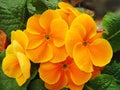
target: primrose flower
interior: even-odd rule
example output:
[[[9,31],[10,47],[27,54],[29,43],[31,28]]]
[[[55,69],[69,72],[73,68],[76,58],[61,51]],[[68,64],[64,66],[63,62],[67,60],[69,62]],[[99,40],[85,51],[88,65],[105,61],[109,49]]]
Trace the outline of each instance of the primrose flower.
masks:
[[[101,33],[97,33],[96,26],[95,22],[94,21],[89,15],[85,14],[82,14],[80,15],[74,19],[66,36],[66,47],[67,51],[71,57],[73,57],[76,64],[79,68],[80,69],[83,71],[88,72],[92,72],[93,70],[93,65],[95,66],[99,66],[101,67],[109,63],[112,57],[113,51],[112,53],[112,49],[108,41],[104,39],[101,37]]]
[[[64,20],[70,25],[76,16],[80,15],[82,13],[80,12],[72,6],[71,5],[64,2],[59,2],[58,5],[60,9],[55,10],[58,11]]]
[[[68,26],[67,24],[56,11],[52,10],[48,10],[46,11],[41,15],[35,15],[29,18],[25,32],[29,38],[29,43],[27,51],[28,57],[30,57],[31,61],[35,63],[41,63],[49,61],[54,62],[59,62],[63,60],[67,57],[67,54],[65,48],[65,39],[66,31],[68,30]]]
[[[82,71],[78,68],[74,62],[74,61],[71,57],[67,57],[65,61],[58,63],[53,63],[49,62],[40,64],[39,73],[40,78],[45,82],[45,86],[50,90],[59,90],[65,87],[70,88],[70,90],[82,90],[82,89],[84,85],[91,77],[91,73],[87,73],[83,71]]]
[[[21,30],[16,30],[18,31],[12,31],[12,33],[11,44],[7,47],[6,51],[6,55],[4,59],[3,58],[2,67],[3,71],[8,77],[15,78],[19,86],[23,85],[27,80],[30,76],[30,67],[31,67],[29,59],[27,58],[25,54],[25,50],[27,46],[28,42],[28,38],[27,37]]]
[[[99,75],[100,75],[102,70],[103,70],[104,67],[98,67],[94,66],[94,71],[92,73],[92,78],[94,78]]]

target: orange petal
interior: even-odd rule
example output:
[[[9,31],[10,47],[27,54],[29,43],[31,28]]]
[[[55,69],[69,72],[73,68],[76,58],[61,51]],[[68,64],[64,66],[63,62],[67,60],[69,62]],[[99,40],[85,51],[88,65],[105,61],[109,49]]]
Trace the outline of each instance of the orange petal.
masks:
[[[11,41],[16,40],[25,50],[28,44],[28,39],[25,33],[20,30],[16,30],[18,31],[12,31]]]
[[[58,5],[60,8],[61,9],[65,12],[68,13],[74,13],[75,16],[76,14],[76,16],[82,13],[79,12],[79,11],[69,4],[63,2],[59,2]]]
[[[96,25],[93,19],[91,19],[93,18],[86,14],[82,14],[80,15],[74,19],[74,22],[72,24],[74,25],[79,24],[77,25],[82,24],[86,30],[86,39],[93,37],[96,33],[97,32],[96,29],[97,31]]]
[[[73,49],[75,45],[77,42],[81,42],[82,43],[84,35],[85,35],[85,31],[84,27],[83,27],[80,25],[71,25],[71,27],[69,31],[67,33],[65,42],[66,48],[66,49],[68,53],[72,58],[73,54]]]
[[[56,47],[60,47],[64,45],[65,43],[65,39],[66,31],[68,30],[68,26],[66,22],[64,20],[60,19],[54,19],[51,23],[51,35],[53,39],[53,42]]]
[[[34,34],[40,34],[40,33],[44,32],[44,31],[40,25],[39,20],[40,19],[40,15],[34,14],[36,15],[34,15],[28,19],[26,28],[27,32]]]
[[[89,55],[89,51],[87,47],[83,46],[81,43],[77,43],[74,48],[73,51],[73,56],[75,63],[78,67],[80,70],[87,72],[92,72],[93,70],[93,68],[91,60]]]
[[[84,85],[76,85],[73,83],[69,83],[68,86],[70,89],[71,90],[83,90]]]
[[[53,51],[54,55],[52,59],[51,58],[50,62],[55,63],[56,63],[60,62],[65,61],[66,57],[67,57],[67,53],[65,47],[66,46],[64,46],[57,48],[54,46],[53,47]]]
[[[92,43],[89,47],[90,55],[92,57],[90,57],[92,61],[92,63],[96,66],[103,66],[109,63],[111,60],[113,54],[112,49],[108,41],[104,39],[100,38],[97,39],[93,42]]]
[[[18,58],[12,55],[7,54],[7,56],[3,59],[2,66],[3,72],[9,77],[16,78],[20,76],[22,72],[21,72],[18,60],[16,59]]]
[[[53,55],[53,50],[51,46],[52,45],[50,45],[46,43],[42,43],[40,46],[34,49],[29,49],[26,51],[28,56],[31,60],[31,61],[35,63],[39,63],[42,62],[40,63],[46,62],[52,59]]]
[[[65,76],[61,76],[58,82],[54,84],[49,84],[45,83],[45,86],[50,90],[60,90],[66,86],[67,84],[67,78]]]
[[[69,15],[65,13],[60,9],[56,9],[56,12],[58,12],[62,18],[62,19],[66,21],[67,24],[68,22],[68,17]]]
[[[39,71],[39,75],[41,79],[45,82],[49,84],[54,84],[58,82],[60,78],[61,74],[59,70],[59,68],[58,64],[53,64],[49,62],[47,63],[40,64],[40,67],[38,71]]]
[[[71,90],[83,90],[81,89],[85,86],[83,85],[85,84],[77,85],[72,81],[70,76],[68,76],[68,83],[67,87]],[[79,79],[78,78],[78,80],[79,80]]]
[[[98,32],[100,33],[95,33],[97,34],[90,39],[89,40],[90,44],[92,42],[97,38],[101,38],[103,33],[104,32]]]
[[[44,36],[41,34],[32,34],[28,32],[27,33],[27,29],[25,32],[29,39],[29,43],[27,49],[33,49],[39,46],[43,43],[44,39]]]
[[[79,85],[81,85],[87,82],[91,77],[91,73],[87,73],[80,70],[75,64],[74,62],[73,64],[71,64],[70,68],[70,72],[71,78],[74,83],[74,84]]]
[[[31,67],[29,59],[22,53],[18,52],[17,55],[18,60],[20,67],[21,70],[24,77],[27,79],[30,77],[30,69]]]
[[[19,86],[21,86],[25,83],[27,79],[21,74],[17,79],[16,77],[16,80]]]
[[[58,14],[56,11],[52,10],[48,10],[44,12],[41,16],[39,22],[43,29],[47,30],[48,29],[49,29],[51,21],[56,18],[60,18],[59,12]]]

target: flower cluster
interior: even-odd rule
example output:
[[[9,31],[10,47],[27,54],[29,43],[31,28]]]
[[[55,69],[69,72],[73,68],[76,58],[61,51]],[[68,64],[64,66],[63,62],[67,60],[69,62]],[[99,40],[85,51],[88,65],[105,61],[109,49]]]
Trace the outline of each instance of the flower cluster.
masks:
[[[58,3],[59,9],[53,10],[47,10],[41,14],[36,14],[30,17],[27,22],[26,28],[24,31],[20,30],[13,31],[11,35],[11,44],[7,47],[6,54],[6,55],[2,63],[2,67],[3,71],[6,75],[10,77],[15,78],[19,86],[23,85],[30,77],[31,63],[39,63],[40,65],[38,69],[39,75],[39,76],[45,83],[45,87],[51,90],[59,90],[65,87],[69,88],[72,90],[82,90],[83,87],[86,82],[96,75],[95,71],[96,72],[98,73],[102,67],[109,63],[112,57],[113,52],[111,47],[108,41],[102,38],[102,33],[98,33],[96,27],[96,25],[93,19],[88,15],[80,12],[76,9],[70,5],[63,2]]]

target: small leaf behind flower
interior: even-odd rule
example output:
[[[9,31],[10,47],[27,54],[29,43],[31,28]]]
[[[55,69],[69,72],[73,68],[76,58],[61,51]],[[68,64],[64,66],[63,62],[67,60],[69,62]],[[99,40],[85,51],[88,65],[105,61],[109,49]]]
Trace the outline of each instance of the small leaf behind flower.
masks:
[[[24,29],[26,25],[27,14],[25,13],[27,13],[26,6],[26,0],[14,0],[14,3],[13,0],[0,0],[0,29],[4,30],[4,31],[7,35],[10,41],[11,30],[12,31],[18,29]]]
[[[102,25],[103,29],[107,32],[103,34],[103,37],[107,39],[110,43],[114,52],[119,51],[120,49],[120,13],[109,13],[105,15],[102,22]]]
[[[106,74],[101,74],[101,75],[89,81],[86,85],[84,89],[85,90],[120,90],[120,85],[116,83],[116,79],[110,75]]]

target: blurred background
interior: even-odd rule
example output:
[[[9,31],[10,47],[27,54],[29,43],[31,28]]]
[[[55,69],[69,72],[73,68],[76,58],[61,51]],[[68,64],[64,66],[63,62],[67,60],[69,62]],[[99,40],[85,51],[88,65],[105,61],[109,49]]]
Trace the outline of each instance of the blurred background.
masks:
[[[91,13],[95,14],[96,19],[97,18],[103,17],[107,12],[120,12],[120,0],[64,0],[62,1],[69,2],[74,6],[77,6],[82,7],[89,11],[89,13],[90,13],[93,14]]]

